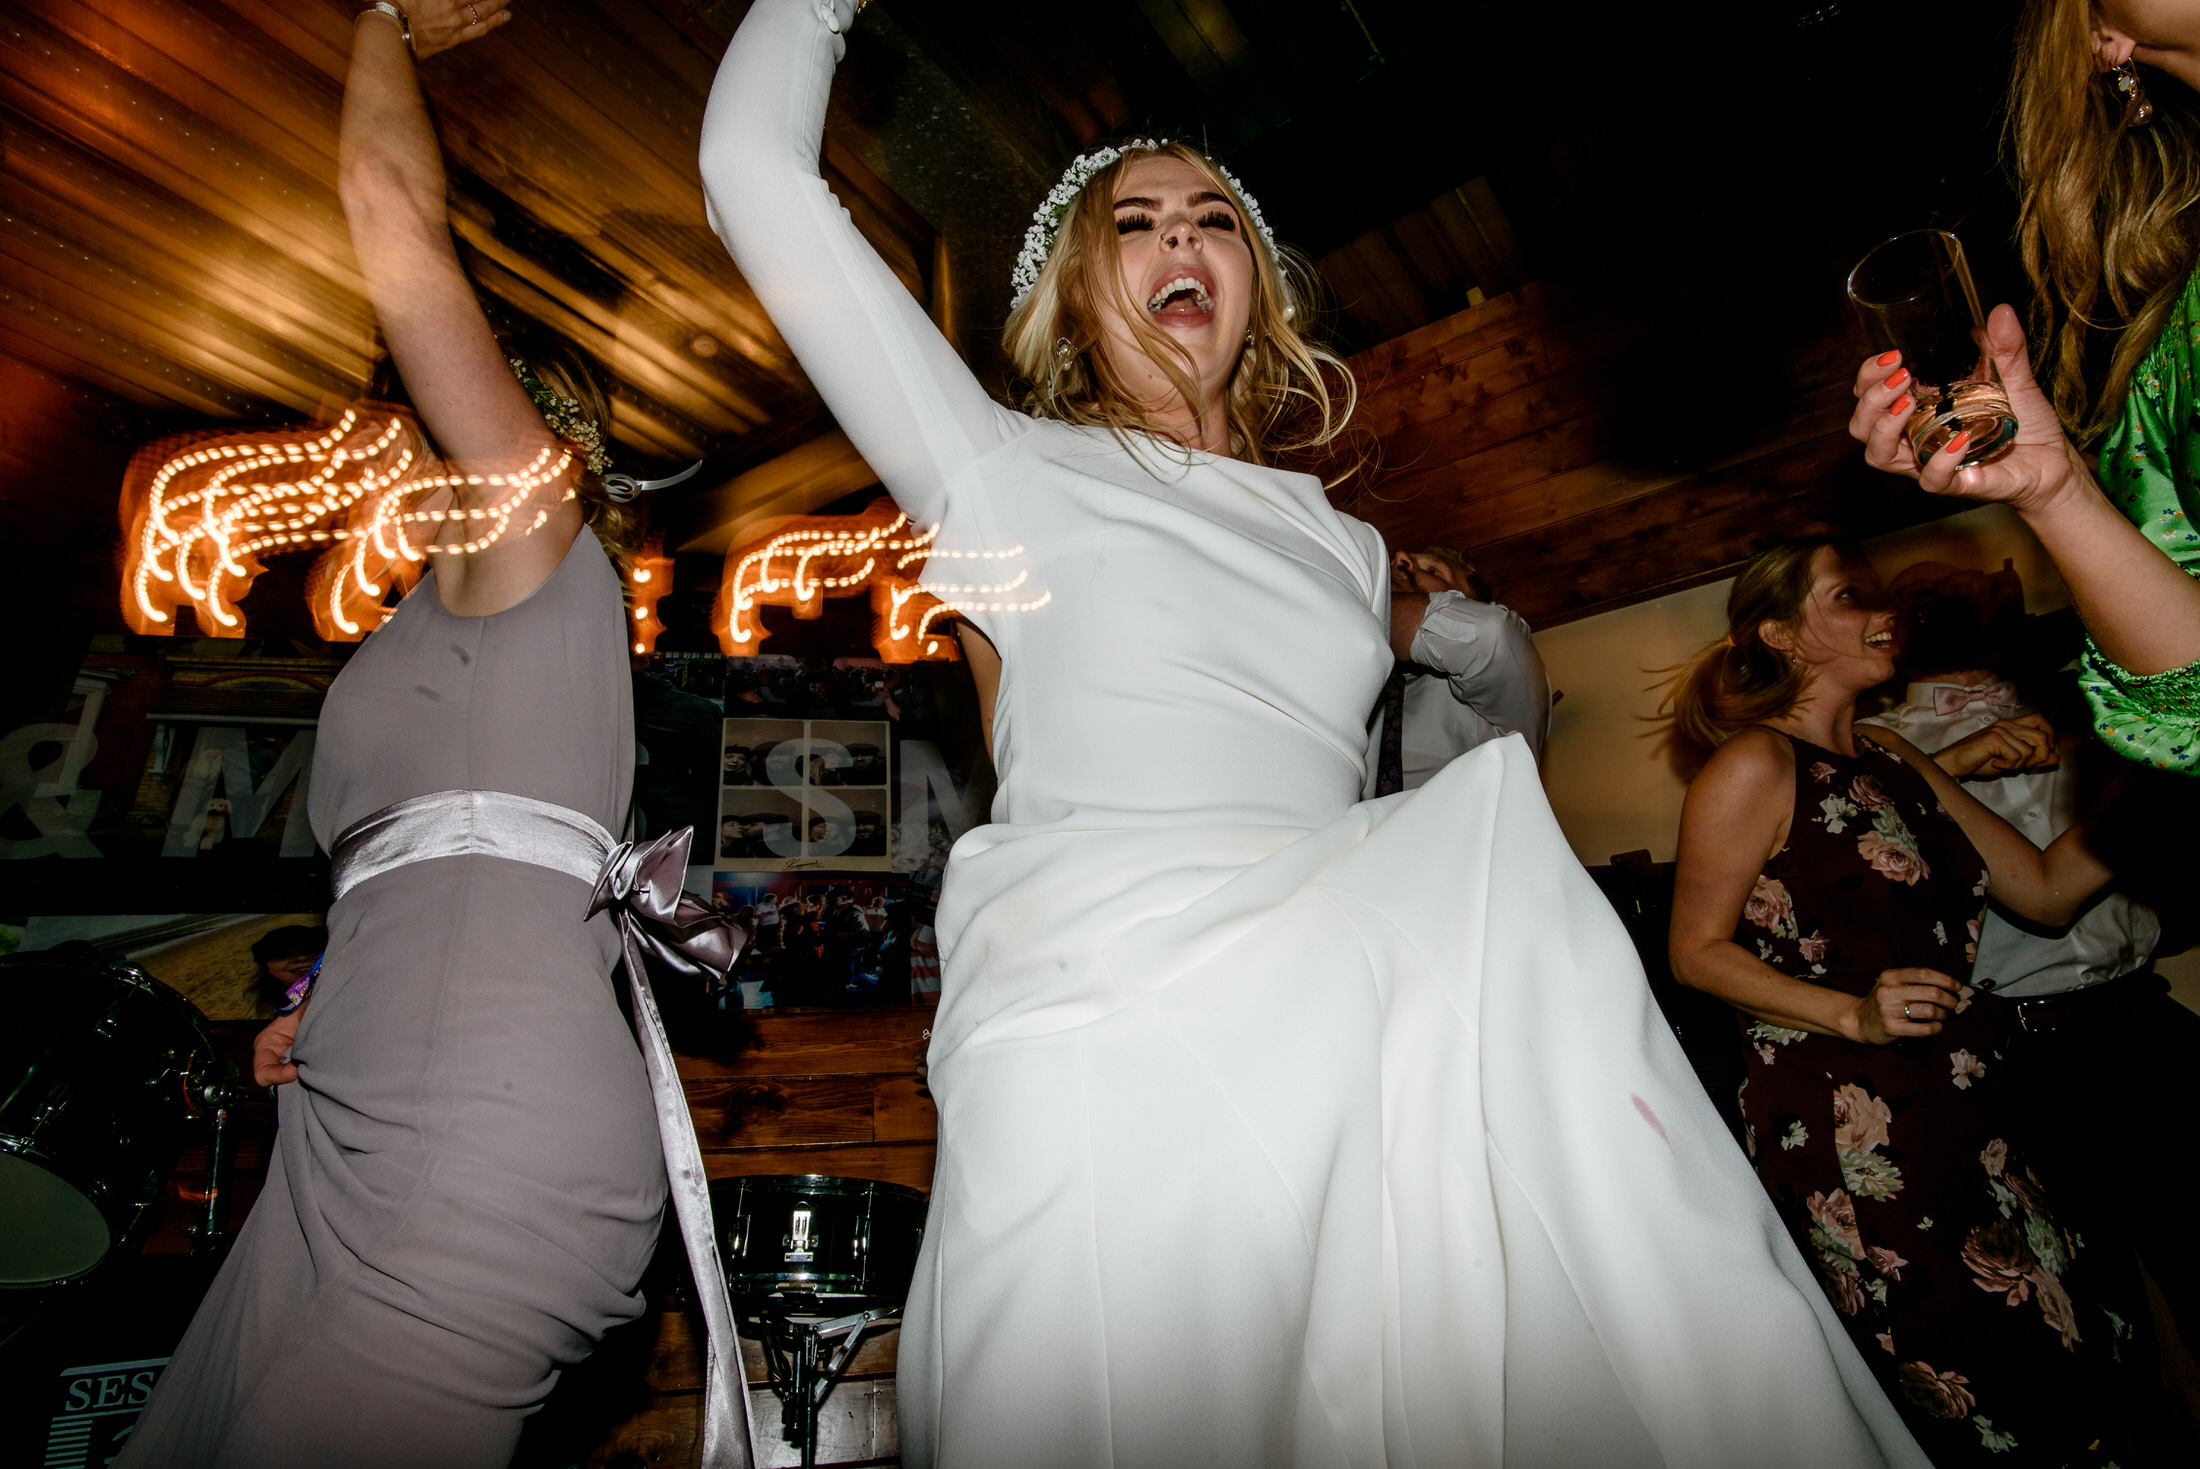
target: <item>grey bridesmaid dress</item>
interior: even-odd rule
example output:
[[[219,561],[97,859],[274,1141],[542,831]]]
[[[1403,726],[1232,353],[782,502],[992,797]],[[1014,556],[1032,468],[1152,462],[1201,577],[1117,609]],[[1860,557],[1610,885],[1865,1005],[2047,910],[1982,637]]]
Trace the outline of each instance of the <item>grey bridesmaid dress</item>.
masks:
[[[330,909],[327,959],[292,1050],[300,1080],[279,1089],[280,1134],[266,1189],[160,1382],[118,1465],[431,1469],[508,1463],[524,1418],[606,1329],[639,1314],[638,1283],[656,1242],[667,1189],[651,1095],[635,1040],[613,996],[619,939],[608,915],[587,919],[589,885],[544,867],[484,855],[421,860],[362,881]],[[351,660],[324,703],[309,797],[314,832],[324,848],[356,820],[400,800],[451,789],[494,789],[574,808],[616,833],[626,826],[634,751],[625,626],[616,571],[585,529],[555,573],[525,602],[486,618],[451,615],[428,577]]]

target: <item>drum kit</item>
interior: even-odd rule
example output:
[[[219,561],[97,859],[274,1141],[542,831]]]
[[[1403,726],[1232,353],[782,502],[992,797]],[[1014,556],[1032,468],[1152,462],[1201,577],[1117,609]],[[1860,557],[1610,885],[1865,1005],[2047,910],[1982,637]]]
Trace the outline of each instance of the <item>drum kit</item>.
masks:
[[[861,1179],[803,1175],[724,1178],[711,1183],[711,1202],[736,1317],[763,1345],[772,1388],[782,1403],[782,1438],[801,1447],[803,1469],[815,1465],[819,1414],[871,1327],[899,1316],[913,1278],[926,1210],[924,1194],[912,1188]]]
[[[189,1228],[196,1252],[217,1251],[228,1243],[221,1201],[231,1114],[244,1094],[236,1069],[219,1055],[205,1019],[186,998],[128,963],[70,962],[35,954],[0,957],[0,989],[11,1018],[0,1034],[0,1291],[32,1292],[82,1283],[112,1256],[139,1240],[169,1173],[194,1132],[209,1143],[204,1212]]]

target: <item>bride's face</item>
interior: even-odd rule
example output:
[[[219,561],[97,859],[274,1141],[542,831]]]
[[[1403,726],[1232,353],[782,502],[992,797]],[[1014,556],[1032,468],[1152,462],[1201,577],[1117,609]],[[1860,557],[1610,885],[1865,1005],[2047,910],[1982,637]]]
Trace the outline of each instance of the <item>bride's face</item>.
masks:
[[[1133,335],[1122,313],[1135,309],[1188,352],[1205,407],[1217,403],[1245,347],[1255,275],[1252,246],[1237,210],[1202,172],[1174,156],[1139,156],[1119,173],[1114,206],[1122,280],[1130,299],[1109,307],[1102,346],[1115,370],[1153,402],[1169,394],[1167,381]]]

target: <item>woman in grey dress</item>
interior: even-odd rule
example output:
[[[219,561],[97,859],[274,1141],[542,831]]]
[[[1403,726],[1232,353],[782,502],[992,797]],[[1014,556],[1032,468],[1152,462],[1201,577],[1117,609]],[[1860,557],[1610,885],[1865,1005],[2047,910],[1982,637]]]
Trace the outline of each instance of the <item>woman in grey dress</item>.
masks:
[[[464,854],[398,864],[342,891],[329,914],[330,944],[311,1004],[263,1036],[257,1079],[279,1085],[280,1135],[267,1187],[118,1463],[125,1465],[493,1466],[508,1462],[524,1418],[606,1329],[639,1313],[636,1286],[656,1242],[667,1189],[648,1079],[611,987],[620,941],[609,914],[592,917],[588,882],[527,860]],[[429,556],[432,571],[351,661],[325,701],[310,792],[314,831],[324,847],[369,813],[437,792],[503,792],[579,812],[612,833],[624,827],[634,758],[620,579],[590,523],[619,519],[586,463],[591,427],[567,409],[586,389],[537,362],[525,388],[489,330],[449,241],[440,158],[397,15],[368,8],[359,16],[341,126],[341,191],[362,271],[391,351],[426,428],[447,459],[483,471],[521,467],[562,446],[574,459],[485,551]],[[508,18],[504,0],[412,0],[409,37],[421,56],[483,35]]]

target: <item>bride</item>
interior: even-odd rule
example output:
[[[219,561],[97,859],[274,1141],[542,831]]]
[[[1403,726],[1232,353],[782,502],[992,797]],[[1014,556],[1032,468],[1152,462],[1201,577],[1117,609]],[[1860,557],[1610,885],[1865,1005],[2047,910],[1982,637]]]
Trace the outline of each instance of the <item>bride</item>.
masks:
[[[1331,506],[1316,478],[1271,467],[1279,451],[1333,437],[1352,403],[1340,366],[1300,336],[1292,274],[1249,196],[1199,151],[1150,139],[1081,158],[1037,213],[1019,266],[1007,345],[1028,387],[1021,412],[994,404],[829,194],[814,165],[850,0],[757,0],[724,60],[705,123],[702,168],[714,224],[847,433],[914,521],[941,526],[926,578],[964,624],[1001,782],[990,821],[955,846],[938,915],[944,990],[930,1058],[942,1138],[924,1248],[904,1330],[899,1401],[908,1463],[977,1466],[1925,1464],[1836,1321],[1657,1015],[1624,932],[1565,846],[1519,738],[1482,746],[1412,795],[1360,802],[1369,715],[1398,644],[1381,537]]]

